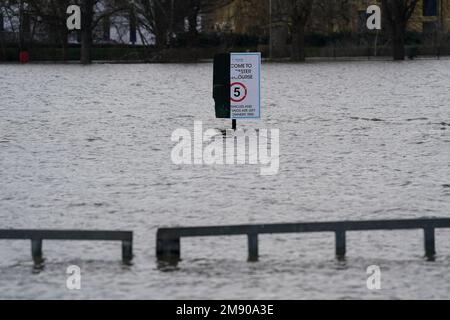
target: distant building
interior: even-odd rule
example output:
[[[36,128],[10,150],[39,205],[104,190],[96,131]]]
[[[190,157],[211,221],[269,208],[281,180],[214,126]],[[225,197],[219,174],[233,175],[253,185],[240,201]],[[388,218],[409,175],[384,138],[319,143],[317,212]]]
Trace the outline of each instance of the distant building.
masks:
[[[207,32],[223,32],[254,35],[260,35],[268,33],[269,23],[269,0],[235,0],[229,4],[220,7],[213,11],[203,15],[202,18],[202,31]]]

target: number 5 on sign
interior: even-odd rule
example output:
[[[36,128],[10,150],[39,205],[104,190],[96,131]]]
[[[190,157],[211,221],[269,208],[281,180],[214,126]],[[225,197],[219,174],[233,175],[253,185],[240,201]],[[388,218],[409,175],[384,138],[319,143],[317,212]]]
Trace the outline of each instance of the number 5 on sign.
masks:
[[[260,112],[260,77],[261,55],[260,53],[231,53],[230,78],[230,95],[231,119],[259,119],[261,115]]]
[[[243,83],[237,82],[231,84],[231,88],[232,92],[231,97],[231,101],[237,103],[242,102],[247,96],[248,92],[246,87]]]

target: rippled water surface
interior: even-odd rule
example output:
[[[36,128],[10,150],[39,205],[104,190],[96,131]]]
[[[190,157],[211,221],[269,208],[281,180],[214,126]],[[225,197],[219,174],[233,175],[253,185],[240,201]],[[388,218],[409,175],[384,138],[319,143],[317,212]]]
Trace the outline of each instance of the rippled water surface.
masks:
[[[171,163],[171,133],[178,128],[193,130],[194,120],[202,120],[205,128],[227,128],[230,122],[214,119],[212,95],[212,65],[95,65],[87,67],[73,65],[0,65],[0,228],[101,229],[122,229],[135,231],[135,259],[132,267],[121,266],[120,247],[117,243],[44,242],[45,270],[33,272],[28,241],[0,241],[0,298],[122,298],[126,299],[217,298],[297,299],[320,298],[450,298],[450,231],[437,231],[437,262],[430,263],[423,260],[423,240],[421,231],[352,233],[348,234],[348,256],[346,262],[334,261],[334,238],[332,234],[275,235],[261,237],[261,262],[246,263],[246,241],[245,237],[188,239],[182,241],[182,261],[176,269],[158,269],[155,257],[155,235],[158,227],[309,221],[359,220],[393,218],[450,217],[450,60],[403,62],[348,62],[263,65],[263,120],[238,123],[245,128],[280,128],[280,173],[275,176],[259,176],[259,166],[178,166]],[[82,291],[66,290],[66,268],[74,263],[82,268]],[[382,269],[382,290],[374,292],[366,288],[366,267],[377,264]]]

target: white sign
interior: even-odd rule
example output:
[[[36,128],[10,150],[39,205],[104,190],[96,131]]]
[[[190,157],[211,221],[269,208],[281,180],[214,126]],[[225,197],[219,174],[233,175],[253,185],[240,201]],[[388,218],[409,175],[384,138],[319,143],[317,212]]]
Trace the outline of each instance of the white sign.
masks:
[[[260,82],[261,54],[259,53],[231,53],[230,77],[231,83],[230,87],[231,107],[231,119],[259,119],[261,115],[260,110]]]

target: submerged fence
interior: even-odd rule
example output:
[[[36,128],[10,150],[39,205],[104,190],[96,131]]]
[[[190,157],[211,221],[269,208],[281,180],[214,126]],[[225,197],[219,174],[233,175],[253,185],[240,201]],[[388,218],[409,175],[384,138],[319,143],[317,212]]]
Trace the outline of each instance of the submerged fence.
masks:
[[[441,218],[439,219],[388,220],[358,221],[330,222],[296,223],[286,224],[237,225],[231,226],[194,227],[180,228],[167,228],[159,229],[157,233],[157,243],[156,254],[159,261],[175,262],[180,260],[181,254],[180,239],[188,237],[234,236],[241,235],[246,235],[248,238],[248,255],[249,261],[257,261],[259,256],[258,249],[258,235],[263,234],[300,233],[325,232],[333,232],[335,235],[335,249],[337,258],[340,259],[344,258],[346,253],[346,233],[352,231],[389,230],[403,230],[424,229],[424,239],[425,255],[429,260],[433,260],[436,254],[435,245],[435,229],[444,228],[450,228],[450,218]]]
[[[435,243],[435,229],[450,229],[450,218],[436,218],[432,219],[388,220],[354,221],[274,224],[245,225],[198,227],[164,228],[158,229],[156,252],[158,261],[177,262],[181,259],[181,238],[196,237],[231,236],[246,235],[248,240],[248,261],[257,261],[259,256],[259,249],[258,236],[264,234],[310,233],[331,232],[335,234],[335,251],[338,259],[344,258],[346,254],[346,233],[354,231],[395,230],[407,230],[422,229],[424,233],[424,243],[425,255],[429,260],[433,260],[436,254]],[[37,264],[42,264],[43,260],[42,246],[44,240],[67,240],[90,241],[120,241],[122,245],[122,259],[125,264],[130,263],[133,258],[133,231],[88,231],[66,230],[0,230],[0,239],[11,240],[31,240],[31,250],[33,261]]]
[[[31,240],[31,251],[33,260],[35,264],[43,264],[42,244],[43,240],[67,240],[90,241],[122,241],[122,259],[125,264],[130,263],[133,257],[132,247],[133,243],[133,233],[129,231],[87,231],[65,230],[0,230],[0,239],[15,240]]]

